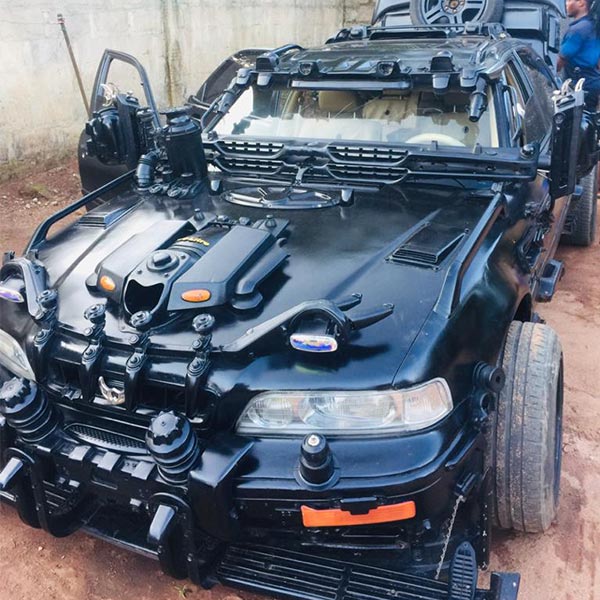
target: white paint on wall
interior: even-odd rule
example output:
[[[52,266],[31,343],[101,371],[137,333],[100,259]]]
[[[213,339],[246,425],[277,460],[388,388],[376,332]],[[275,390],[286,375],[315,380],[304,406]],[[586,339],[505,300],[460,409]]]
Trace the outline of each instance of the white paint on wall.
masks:
[[[135,55],[147,69],[159,105],[178,104],[197,89],[201,83],[223,59],[239,49],[250,47],[273,47],[291,42],[309,45],[320,44],[341,26],[344,19],[348,22],[367,21],[373,6],[370,0],[0,0],[0,167],[6,162],[31,158],[44,158],[73,149],[86,119],[86,114],[56,15],[60,12],[64,15],[74,52],[89,96],[97,66],[105,48],[114,48]]]

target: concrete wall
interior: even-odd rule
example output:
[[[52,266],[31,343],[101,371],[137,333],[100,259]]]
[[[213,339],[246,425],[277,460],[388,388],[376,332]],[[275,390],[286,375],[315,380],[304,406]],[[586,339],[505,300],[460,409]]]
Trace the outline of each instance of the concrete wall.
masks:
[[[159,104],[165,106],[178,103],[197,88],[204,79],[226,56],[244,47],[272,47],[290,42],[308,45],[322,42],[343,24],[369,21],[373,0],[27,0],[0,0],[0,170],[11,162],[26,159],[44,160],[64,154],[73,154],[76,140],[86,119],[85,112],[56,14],[63,13],[88,96],[101,54],[107,46],[136,55],[148,71]]]

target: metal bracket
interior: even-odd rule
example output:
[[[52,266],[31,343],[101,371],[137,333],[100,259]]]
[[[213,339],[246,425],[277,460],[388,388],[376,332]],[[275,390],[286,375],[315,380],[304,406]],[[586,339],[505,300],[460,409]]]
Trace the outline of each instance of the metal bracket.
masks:
[[[152,317],[151,312],[145,311],[141,311],[131,316],[130,324],[139,331],[130,336],[129,343],[134,349],[133,353],[126,362],[125,381],[124,389],[125,393],[125,407],[130,412],[137,403],[140,386],[140,377],[147,359],[147,351],[150,344],[150,337],[147,330],[151,327]]]
[[[199,408],[199,398],[202,390],[206,384],[207,377],[211,367],[210,355],[212,351],[212,332],[215,322],[214,316],[207,314],[201,314],[194,318],[193,323],[194,330],[200,335],[193,345],[195,356],[187,368],[185,384],[185,413],[188,418],[194,418]],[[203,406],[204,412],[209,407]]]
[[[46,289],[39,294],[37,298],[37,302],[40,308],[41,312],[37,320],[41,327],[35,336],[33,342],[33,368],[39,382],[44,381],[48,365],[47,352],[57,327],[58,295],[56,291],[52,289]]]
[[[88,345],[82,354],[81,363],[79,367],[79,377],[80,385],[84,402],[92,402],[95,396],[99,368],[104,348],[104,344],[105,336],[104,332],[106,305],[102,304],[96,304],[89,307],[84,313],[84,317],[91,322],[92,326],[85,330],[85,334],[89,340]]]

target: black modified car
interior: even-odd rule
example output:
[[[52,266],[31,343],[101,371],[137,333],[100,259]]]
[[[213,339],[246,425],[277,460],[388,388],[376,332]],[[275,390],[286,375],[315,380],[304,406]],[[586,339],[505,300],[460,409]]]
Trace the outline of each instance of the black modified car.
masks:
[[[596,216],[596,115],[584,112],[581,82],[559,82],[554,71],[561,6],[552,2],[463,2],[377,3],[373,25],[342,30],[321,47],[242,52],[224,63],[211,82],[226,81],[227,68],[238,72],[216,92],[207,84],[182,107],[158,113],[144,69],[130,56],[107,50],[91,98],[96,108],[82,138],[80,160],[86,196],[40,225],[22,256],[6,252],[0,279],[0,491],[25,523],[62,537],[80,528],[157,559],[167,573],[209,586],[217,581],[282,597],[303,600],[353,599],[506,600],[518,597],[518,575],[493,573],[490,590],[476,589],[478,568],[488,566],[492,526],[522,532],[544,532],[556,517],[560,481],[563,374],[561,343],[535,312],[536,302],[550,301],[564,268],[553,256],[560,239],[584,246],[593,242]],[[144,101],[113,84],[114,67],[131,66],[142,81]],[[49,229],[84,206],[89,212],[51,235]],[[410,7],[416,24],[405,23]]]

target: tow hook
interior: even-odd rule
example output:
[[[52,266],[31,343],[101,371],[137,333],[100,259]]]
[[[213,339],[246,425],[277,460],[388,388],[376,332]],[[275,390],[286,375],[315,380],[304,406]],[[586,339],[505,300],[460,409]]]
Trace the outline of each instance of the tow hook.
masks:
[[[468,473],[465,477],[457,483],[455,490],[455,495],[460,498],[461,496],[465,501],[469,496],[478,482],[480,478],[476,473]]]

